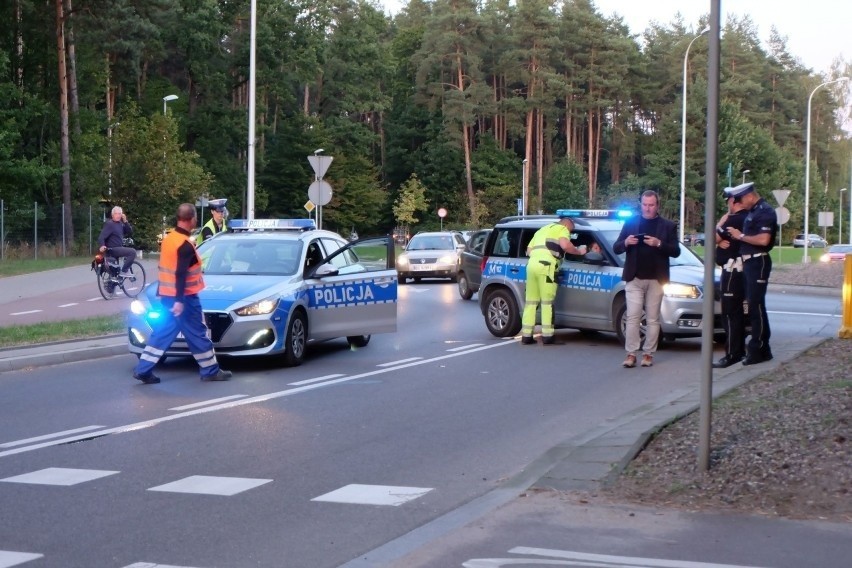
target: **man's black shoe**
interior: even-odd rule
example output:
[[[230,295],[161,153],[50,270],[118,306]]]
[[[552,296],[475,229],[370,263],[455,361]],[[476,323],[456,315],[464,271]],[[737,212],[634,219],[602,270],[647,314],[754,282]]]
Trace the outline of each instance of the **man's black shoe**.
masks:
[[[712,364],[712,368],[726,368],[735,364],[741,361],[743,357],[737,357],[725,356],[720,359]]]
[[[770,353],[768,357],[760,354],[752,353],[747,355],[743,358],[742,363],[745,366],[757,364],[773,359]]]
[[[521,344],[525,345],[529,345],[537,343],[536,342],[536,340],[532,337],[523,336],[521,340]]]
[[[156,376],[152,373],[144,374],[139,374],[134,372],[133,377],[138,380],[145,384],[156,384],[161,382],[160,378]]]
[[[216,374],[209,376],[202,376],[201,379],[203,381],[225,381],[229,380],[232,376],[232,372],[220,369]]]
[[[543,337],[542,340],[542,344],[545,345],[562,345],[565,343],[564,342],[556,340],[555,336],[551,336],[547,337]]]

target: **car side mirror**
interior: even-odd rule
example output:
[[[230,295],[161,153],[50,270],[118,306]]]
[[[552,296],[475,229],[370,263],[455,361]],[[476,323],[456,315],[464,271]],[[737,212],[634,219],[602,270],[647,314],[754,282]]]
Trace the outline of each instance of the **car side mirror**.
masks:
[[[589,252],[584,255],[583,260],[583,264],[601,265],[605,264],[606,261],[604,257],[601,253],[593,252]]]
[[[329,263],[325,263],[316,268],[312,276],[316,278],[319,278],[331,276],[335,276],[339,274],[339,270],[335,267]]]

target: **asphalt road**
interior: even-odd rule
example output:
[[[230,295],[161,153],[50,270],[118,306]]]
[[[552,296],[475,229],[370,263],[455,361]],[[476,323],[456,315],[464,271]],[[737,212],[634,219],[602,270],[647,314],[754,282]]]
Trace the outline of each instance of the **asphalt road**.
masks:
[[[222,361],[236,376],[228,383],[201,383],[192,362],[171,360],[160,369],[161,385],[141,385],[129,377],[136,358],[129,355],[3,374],[0,379],[0,499],[4,513],[0,518],[0,566],[50,567],[253,566],[322,568],[340,565],[451,512],[496,489],[555,446],[609,420],[682,391],[696,381],[700,340],[677,341],[658,353],[653,369],[621,369],[623,351],[610,334],[587,337],[575,332],[563,332],[564,346],[525,346],[488,335],[475,302],[462,302],[452,284],[430,282],[400,287],[399,332],[375,337],[365,349],[350,350],[344,339],[315,346],[301,368],[280,368],[275,361]],[[800,310],[797,316],[772,315],[774,337],[784,340],[803,335],[837,335],[839,299],[772,296],[770,310]],[[4,563],[3,551],[19,555]]]

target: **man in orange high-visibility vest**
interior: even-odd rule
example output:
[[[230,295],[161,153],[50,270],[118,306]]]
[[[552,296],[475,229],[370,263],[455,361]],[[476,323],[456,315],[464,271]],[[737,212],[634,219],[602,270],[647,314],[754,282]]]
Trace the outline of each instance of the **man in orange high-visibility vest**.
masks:
[[[186,202],[178,207],[176,228],[163,239],[158,270],[159,274],[158,295],[164,308],[163,317],[158,321],[134,371],[134,378],[146,384],[160,383],[160,378],[153,374],[153,369],[180,332],[184,337],[188,347],[199,366],[202,381],[226,381],[233,373],[221,369],[216,358],[212,342],[207,334],[207,328],[198,294],[204,287],[201,260],[191,239],[191,232],[197,225],[196,207]]]

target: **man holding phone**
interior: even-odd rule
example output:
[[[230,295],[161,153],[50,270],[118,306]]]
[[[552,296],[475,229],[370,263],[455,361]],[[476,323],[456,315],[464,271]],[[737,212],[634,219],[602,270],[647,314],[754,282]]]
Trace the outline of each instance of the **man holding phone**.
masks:
[[[628,218],[612,247],[616,254],[626,253],[622,278],[626,283],[626,314],[625,347],[627,354],[622,367],[633,368],[637,363],[637,354],[640,349],[640,324],[644,311],[647,327],[645,341],[641,346],[642,354],[641,367],[653,366],[653,357],[658,345],[660,329],[660,312],[663,296],[663,286],[670,280],[669,258],[680,256],[680,248],[677,236],[677,227],[673,222],[658,216],[659,196],[655,191],[649,190],[642,193],[640,200],[641,216]]]

